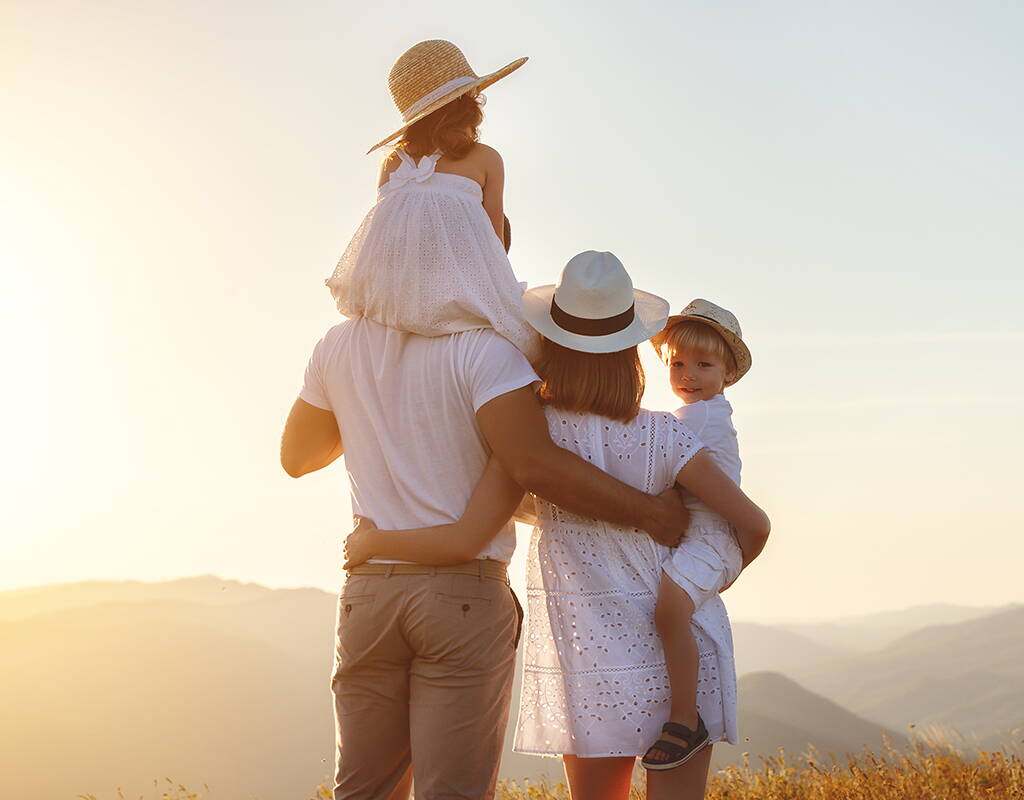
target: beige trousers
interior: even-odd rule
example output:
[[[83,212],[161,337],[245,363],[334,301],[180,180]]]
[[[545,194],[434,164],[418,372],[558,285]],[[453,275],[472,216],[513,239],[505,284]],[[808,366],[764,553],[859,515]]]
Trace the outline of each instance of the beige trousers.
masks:
[[[340,596],[333,680],[337,738],[336,800],[385,800],[412,762],[416,800],[477,800],[493,798],[509,710],[515,655],[522,613],[507,582],[473,575],[440,573],[420,575],[349,575]]]

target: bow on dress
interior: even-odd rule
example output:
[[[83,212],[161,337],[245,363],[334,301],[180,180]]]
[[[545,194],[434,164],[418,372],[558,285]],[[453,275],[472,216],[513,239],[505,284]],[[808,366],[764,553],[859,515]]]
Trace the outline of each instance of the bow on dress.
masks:
[[[402,150],[396,151],[403,163],[390,174],[389,183],[393,188],[399,188],[411,182],[422,183],[426,181],[434,174],[436,163],[441,156],[440,153],[422,157],[418,164]]]

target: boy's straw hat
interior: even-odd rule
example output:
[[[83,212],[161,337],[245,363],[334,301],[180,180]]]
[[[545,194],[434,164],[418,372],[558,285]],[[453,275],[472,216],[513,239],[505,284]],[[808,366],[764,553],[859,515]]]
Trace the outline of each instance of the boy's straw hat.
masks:
[[[670,329],[675,325],[685,321],[699,322],[712,328],[723,338],[733,355],[736,363],[736,373],[732,380],[726,382],[726,386],[734,385],[752,366],[751,353],[742,338],[742,332],[736,316],[731,312],[707,300],[699,298],[690,302],[679,314],[669,317],[664,329],[652,339],[652,344],[659,353],[668,336]]]
[[[610,252],[587,251],[574,256],[562,271],[559,283],[529,289],[523,296],[523,311],[527,322],[545,337],[569,349],[591,353],[607,353],[625,350],[650,338],[663,328],[669,309],[669,303],[658,296],[634,289],[630,278],[620,260]]]
[[[443,40],[428,40],[417,44],[410,48],[396,61],[389,74],[388,85],[393,100],[403,120],[403,126],[393,134],[371,147],[368,153],[392,141],[399,136],[411,125],[448,103],[473,90],[482,90],[519,68],[528,60],[524,57],[516,60],[496,71],[483,76],[476,75],[461,50],[453,43]]]

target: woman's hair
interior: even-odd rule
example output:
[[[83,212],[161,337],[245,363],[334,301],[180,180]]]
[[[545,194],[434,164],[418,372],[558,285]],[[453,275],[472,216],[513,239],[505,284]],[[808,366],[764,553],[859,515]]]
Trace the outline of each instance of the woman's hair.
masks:
[[[477,96],[467,93],[446,104],[407,128],[397,146],[406,150],[412,157],[420,157],[438,152],[450,158],[457,159],[464,157],[479,139],[479,127],[483,118],[481,103]]]
[[[684,350],[694,350],[712,355],[722,360],[728,372],[736,373],[737,367],[735,356],[723,337],[709,325],[693,320],[683,320],[664,329],[652,341],[660,357],[667,363],[673,352]]]
[[[555,408],[573,412],[594,414],[628,422],[636,417],[645,385],[645,376],[636,345],[621,351],[609,353],[589,353],[571,350],[545,338],[542,342],[542,351],[537,370],[543,381],[540,391],[541,400]]]

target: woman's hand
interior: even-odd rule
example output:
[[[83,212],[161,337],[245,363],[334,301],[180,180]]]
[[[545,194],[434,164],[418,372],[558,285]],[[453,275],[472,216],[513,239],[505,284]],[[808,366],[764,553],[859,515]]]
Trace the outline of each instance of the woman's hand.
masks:
[[[349,570],[365,562],[375,556],[374,547],[374,534],[377,529],[375,524],[371,519],[356,516],[357,526],[346,538],[343,548],[345,559],[342,569]]]

